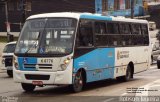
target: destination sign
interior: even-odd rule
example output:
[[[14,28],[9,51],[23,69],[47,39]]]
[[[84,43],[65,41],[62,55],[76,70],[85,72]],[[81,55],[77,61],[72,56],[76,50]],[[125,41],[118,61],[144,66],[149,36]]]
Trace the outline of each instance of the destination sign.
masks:
[[[73,25],[73,19],[35,19],[37,20],[32,20],[31,22],[31,26],[32,30],[34,28],[61,28],[72,27]]]

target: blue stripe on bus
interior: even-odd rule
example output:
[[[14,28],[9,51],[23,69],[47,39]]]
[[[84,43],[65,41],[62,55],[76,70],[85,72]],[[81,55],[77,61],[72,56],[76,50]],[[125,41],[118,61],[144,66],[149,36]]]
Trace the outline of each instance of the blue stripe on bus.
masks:
[[[89,19],[101,20],[105,20],[112,21],[112,18],[107,16],[103,16],[93,15],[84,15],[84,14],[80,16],[80,18]]]
[[[80,68],[84,68],[86,70],[87,78],[87,82],[91,82],[94,81],[101,80],[109,78],[114,78],[114,74],[115,58],[115,49],[113,48],[100,48],[96,49],[86,54],[75,59],[74,60],[74,68],[73,72],[76,73]]]
[[[37,69],[35,67],[29,68],[24,68],[24,64],[31,64],[36,65],[37,63],[37,58],[31,57],[19,57],[18,60],[19,65],[19,69],[25,71],[35,71]]]

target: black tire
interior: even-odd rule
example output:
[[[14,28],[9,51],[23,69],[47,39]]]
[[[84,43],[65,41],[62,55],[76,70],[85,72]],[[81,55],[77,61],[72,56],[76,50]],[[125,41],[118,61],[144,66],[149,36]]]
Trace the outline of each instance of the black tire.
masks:
[[[151,56],[151,66],[153,63],[153,56]]]
[[[132,71],[129,65],[127,68],[126,74],[124,80],[125,81],[130,81],[132,78]]]
[[[7,73],[9,77],[13,77],[13,71],[11,70],[7,70]]]
[[[157,64],[157,68],[160,69],[160,63],[158,61]]]
[[[133,74],[131,69],[129,65],[127,68],[126,75],[124,76],[122,76],[115,78],[119,81],[126,81],[124,82],[129,81],[133,78],[133,75],[131,74]]]
[[[82,72],[78,71],[75,76],[74,81],[72,87],[73,91],[77,93],[78,92],[82,91],[82,90],[84,86],[84,82],[85,84],[84,79]]]
[[[33,92],[36,86],[31,84],[23,83],[21,83],[21,85],[24,91],[25,90],[27,92]]]

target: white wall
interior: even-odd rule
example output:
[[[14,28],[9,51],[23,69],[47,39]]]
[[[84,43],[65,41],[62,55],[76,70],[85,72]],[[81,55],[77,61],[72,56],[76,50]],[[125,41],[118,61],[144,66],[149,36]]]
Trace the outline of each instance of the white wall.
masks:
[[[11,32],[10,34],[15,35],[13,36],[18,37],[20,32]],[[0,32],[0,36],[7,36],[7,32]]]

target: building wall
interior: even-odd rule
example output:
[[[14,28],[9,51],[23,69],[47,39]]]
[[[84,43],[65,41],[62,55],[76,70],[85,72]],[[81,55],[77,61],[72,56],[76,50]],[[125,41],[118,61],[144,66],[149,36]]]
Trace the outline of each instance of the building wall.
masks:
[[[147,20],[154,21],[156,24],[156,26],[159,30],[160,28],[160,5],[155,5],[157,6],[153,6],[149,7],[150,18]]]
[[[95,11],[95,0],[29,0],[27,1],[31,1],[31,11],[29,11],[26,13],[26,17],[30,16],[30,15],[42,13],[59,12],[89,12],[94,13]],[[9,2],[14,2],[15,10],[11,11],[9,11],[9,22],[11,22],[11,32],[16,32],[20,31],[20,26],[16,23],[20,23],[22,20],[22,12],[17,10],[16,11],[19,1],[20,0],[9,0]],[[4,5],[1,5],[0,10],[0,32],[6,32],[5,19],[5,14]]]
[[[107,15],[118,16],[130,16],[131,14],[131,0],[95,0],[95,5],[96,3],[95,9],[96,13],[98,13],[102,14],[102,13]],[[143,16],[144,14],[143,5],[143,1],[141,0],[133,0],[135,1],[134,6],[134,15],[137,16]]]

